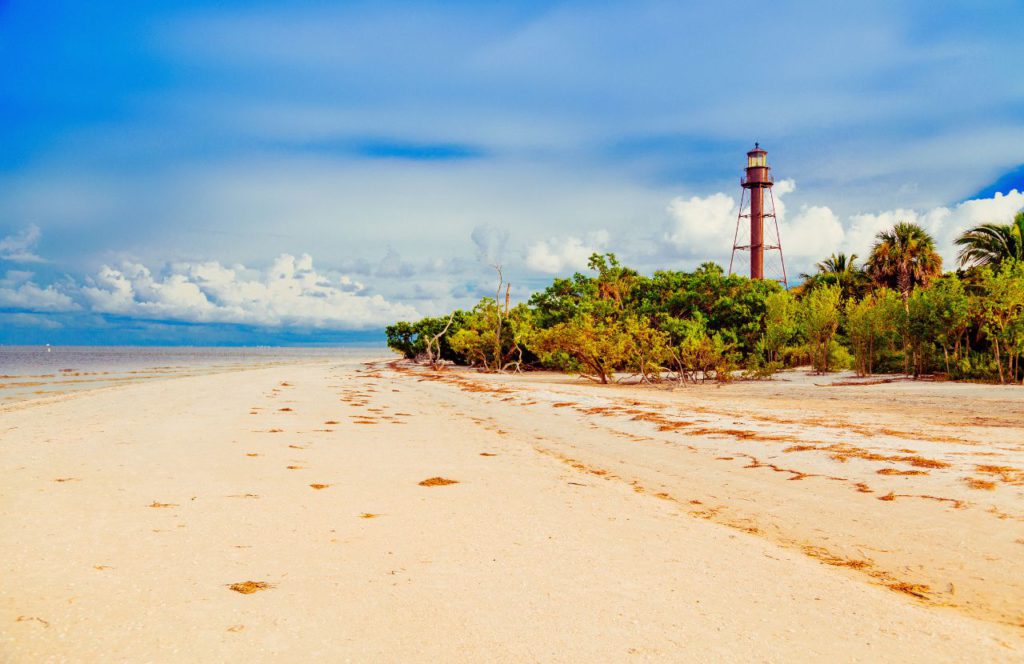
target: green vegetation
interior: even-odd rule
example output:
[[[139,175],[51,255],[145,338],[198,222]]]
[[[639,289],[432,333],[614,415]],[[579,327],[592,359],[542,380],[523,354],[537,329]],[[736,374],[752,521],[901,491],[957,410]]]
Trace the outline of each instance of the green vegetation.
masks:
[[[525,302],[511,308],[500,270],[497,298],[484,298],[471,310],[387,327],[388,346],[410,359],[418,358],[436,366],[443,361],[492,371],[518,371],[537,367],[577,373],[602,384],[625,377],[644,382],[730,380],[742,371],[748,378],[766,378],[783,368],[810,364],[816,372],[827,372],[852,367],[860,376],[878,373],[939,374],[949,378],[1024,383],[1024,258],[1024,211],[1009,225],[983,224],[960,236],[959,270],[944,273],[933,239],[918,225],[902,222],[879,234],[863,267],[856,266],[857,255],[835,254],[817,264],[817,273],[803,276],[803,283],[787,292],[777,283],[724,274],[720,266],[707,262],[692,272],[658,271],[648,277],[620,264],[614,254],[594,254],[588,263],[592,273],[560,278]]]

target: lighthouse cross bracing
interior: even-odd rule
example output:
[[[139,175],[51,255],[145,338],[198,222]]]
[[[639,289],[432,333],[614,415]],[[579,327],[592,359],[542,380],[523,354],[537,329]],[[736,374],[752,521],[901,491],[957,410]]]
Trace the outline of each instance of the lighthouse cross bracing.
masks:
[[[744,175],[740,181],[742,192],[729,270],[732,275],[736,263],[749,260],[750,279],[765,279],[766,251],[772,278],[787,286],[787,278],[772,189],[774,182],[767,160],[767,151],[760,148],[759,144],[755,143],[755,148],[747,153],[748,160]],[[765,227],[765,218],[772,220],[769,226]],[[750,224],[743,224],[743,219],[748,219]],[[769,194],[765,201],[765,190]],[[749,192],[749,209],[747,206]]]

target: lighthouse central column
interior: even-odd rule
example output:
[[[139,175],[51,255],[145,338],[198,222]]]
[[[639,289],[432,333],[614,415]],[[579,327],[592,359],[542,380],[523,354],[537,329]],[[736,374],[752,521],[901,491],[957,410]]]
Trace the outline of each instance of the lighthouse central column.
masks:
[[[750,187],[750,279],[763,279],[764,275],[763,262],[764,258],[763,235],[763,197],[764,189],[758,186]]]

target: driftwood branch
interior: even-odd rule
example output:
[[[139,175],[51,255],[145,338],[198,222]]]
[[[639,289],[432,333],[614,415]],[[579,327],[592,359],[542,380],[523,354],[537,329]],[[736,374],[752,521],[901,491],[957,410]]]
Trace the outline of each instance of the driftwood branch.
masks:
[[[427,349],[428,361],[432,369],[437,369],[443,366],[441,362],[441,351],[440,340],[446,334],[452,323],[455,315],[455,311],[453,311],[450,316],[444,328],[439,333],[427,340]]]

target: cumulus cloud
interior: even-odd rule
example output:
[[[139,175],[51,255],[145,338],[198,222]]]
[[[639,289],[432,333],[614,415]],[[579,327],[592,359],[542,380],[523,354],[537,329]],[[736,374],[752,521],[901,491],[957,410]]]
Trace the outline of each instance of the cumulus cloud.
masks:
[[[526,256],[526,266],[535,271],[551,274],[557,274],[572,270],[580,270],[586,268],[589,257],[593,254],[603,252],[609,242],[609,233],[603,229],[589,234],[582,238],[571,236],[539,241],[529,247]]]
[[[739,212],[737,200],[725,193],[716,193],[706,197],[695,196],[688,199],[677,197],[670,202],[667,210],[672,221],[666,237],[682,254],[694,256],[711,254],[717,256],[728,251],[733,239]]]
[[[667,209],[671,221],[664,237],[684,256],[720,259],[729,255],[735,238],[741,245],[749,243],[749,227],[747,219],[743,219],[737,235],[737,222],[740,212],[738,199],[723,193],[716,193],[706,197],[673,198]],[[843,226],[830,208],[821,206],[806,206],[791,214],[787,213],[785,197],[796,189],[795,181],[788,179],[777,182],[774,188],[775,212],[786,255],[796,257],[814,257],[834,251],[843,239]],[[770,219],[766,219],[765,235],[770,242],[774,242],[775,232]],[[749,202],[744,204],[744,213],[748,212]]]
[[[32,280],[34,276],[32,272],[16,271],[8,271],[3,279],[0,279],[0,308],[9,309],[15,309],[49,313],[76,311],[80,308],[69,296],[53,285],[39,286]]]
[[[408,306],[391,302],[379,295],[366,294],[362,285],[345,276],[333,277],[316,271],[308,253],[297,257],[283,253],[266,270],[259,272],[241,266],[227,267],[217,262],[173,264],[168,273],[159,277],[141,263],[126,263],[116,267],[105,266],[80,291],[94,312],[163,320],[176,320],[201,323],[227,323],[274,327],[285,326],[344,329],[378,326],[398,319],[419,317],[416,310]]]
[[[40,228],[36,224],[31,224],[23,230],[0,239],[0,260],[23,263],[42,262],[43,259],[34,253],[34,249],[41,236]]]
[[[796,210],[787,209],[786,196],[797,189],[794,180],[782,180],[774,186],[777,220],[787,263],[799,270],[834,252],[856,253],[863,258],[868,254],[878,232],[890,228],[899,221],[917,223],[932,235],[949,268],[955,265],[955,238],[966,229],[985,222],[1008,223],[1016,212],[1024,208],[1024,192],[1013,190],[1006,194],[997,193],[991,198],[969,200],[951,207],[937,207],[925,210],[901,208],[872,213],[854,214],[844,220],[829,207],[821,205],[805,205]],[[738,199],[723,193],[716,193],[705,197],[675,198],[668,204],[669,223],[663,237],[679,255],[696,258],[724,260],[728,258],[736,233],[739,204]],[[739,227],[739,244],[746,244],[750,235],[746,220]],[[774,230],[766,219],[766,238],[774,240]]]
[[[996,193],[993,197],[969,200],[950,207],[941,206],[922,211],[902,208],[867,214],[852,215],[846,229],[843,247],[847,252],[854,252],[866,257],[878,232],[890,228],[898,221],[917,223],[933,236],[948,268],[953,268],[956,254],[955,240],[964,230],[983,223],[1009,223],[1016,212],[1024,208],[1024,192],[1014,189],[1005,194]]]

